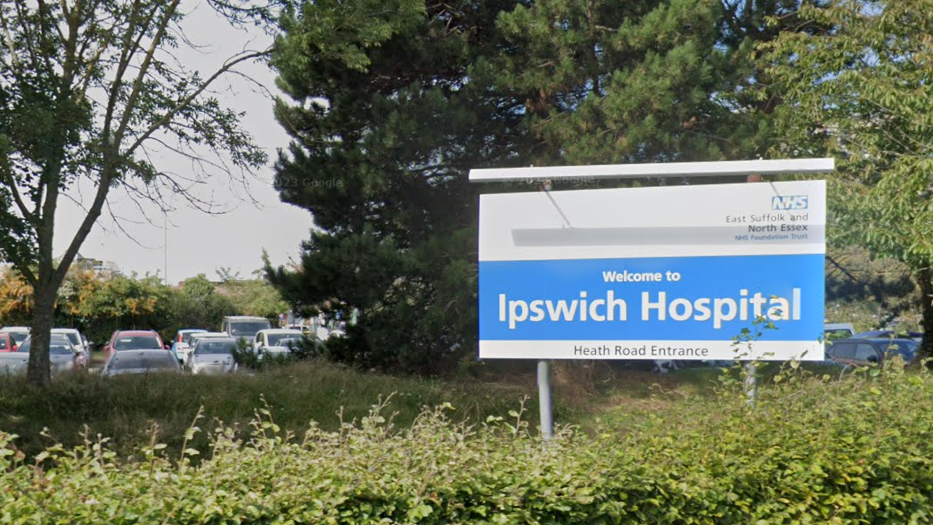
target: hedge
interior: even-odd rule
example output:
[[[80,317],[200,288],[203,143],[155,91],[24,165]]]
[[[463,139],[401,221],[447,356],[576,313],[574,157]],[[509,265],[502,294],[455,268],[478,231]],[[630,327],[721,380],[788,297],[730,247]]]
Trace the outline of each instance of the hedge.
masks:
[[[274,410],[259,408],[248,437],[220,423],[211,425],[212,455],[199,462],[167,460],[162,445],[154,443],[134,458],[118,458],[98,436],[73,449],[55,445],[29,462],[15,450],[16,436],[0,433],[0,523],[17,525],[47,523],[108,524],[393,524],[811,524],[933,524],[933,379],[929,373],[873,370],[843,380],[807,377],[796,371],[777,375],[753,410],[746,408],[738,388],[726,383],[716,399],[686,399],[675,408],[632,423],[607,421],[594,431],[563,428],[545,445],[529,430],[525,413],[516,409],[509,419],[492,418],[472,426],[449,421],[450,405],[427,410],[408,428],[395,428],[382,404],[360,421],[344,423],[338,431],[324,431],[312,422],[302,437],[283,432],[274,421]],[[193,425],[186,438],[202,430]]]

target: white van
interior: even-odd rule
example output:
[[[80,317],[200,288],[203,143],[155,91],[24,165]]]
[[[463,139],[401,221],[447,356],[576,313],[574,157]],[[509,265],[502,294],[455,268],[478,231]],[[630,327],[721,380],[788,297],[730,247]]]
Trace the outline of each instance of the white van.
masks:
[[[243,338],[248,346],[252,348],[256,334],[262,330],[272,329],[270,321],[264,317],[246,316],[226,316],[223,320],[221,331],[238,340]]]

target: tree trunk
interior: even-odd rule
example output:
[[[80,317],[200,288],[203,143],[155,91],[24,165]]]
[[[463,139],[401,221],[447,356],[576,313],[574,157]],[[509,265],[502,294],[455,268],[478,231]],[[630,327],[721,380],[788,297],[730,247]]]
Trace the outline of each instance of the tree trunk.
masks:
[[[41,282],[34,292],[34,309],[31,327],[31,343],[27,373],[27,379],[30,384],[39,385],[46,385],[50,380],[50,359],[49,355],[50,337],[50,332],[53,327],[56,289],[48,283]]]
[[[921,293],[921,297],[922,327],[924,335],[919,354],[922,358],[933,357],[933,273],[928,265],[917,272],[917,279]]]

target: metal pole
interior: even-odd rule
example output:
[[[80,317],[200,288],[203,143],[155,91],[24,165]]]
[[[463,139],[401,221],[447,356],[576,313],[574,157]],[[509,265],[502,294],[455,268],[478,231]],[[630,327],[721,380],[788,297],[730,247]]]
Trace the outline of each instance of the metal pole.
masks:
[[[166,286],[170,285],[169,284],[168,277],[168,247],[167,224],[167,214],[166,210],[163,210],[163,222],[164,244],[164,281]]]
[[[757,400],[757,389],[758,385],[757,374],[757,368],[754,361],[749,361],[744,365],[745,371],[745,377],[744,384],[746,399],[746,406],[753,409]],[[759,174],[748,174],[746,182],[751,183],[763,182],[763,177]]]
[[[553,420],[549,374],[549,361],[542,360],[538,362],[537,368],[537,372],[539,395],[540,417],[541,429],[542,438],[546,441],[552,437],[553,433]]]
[[[757,400],[757,369],[754,361],[749,361],[744,364],[745,372],[744,386],[746,398],[746,406],[752,409],[755,405]]]

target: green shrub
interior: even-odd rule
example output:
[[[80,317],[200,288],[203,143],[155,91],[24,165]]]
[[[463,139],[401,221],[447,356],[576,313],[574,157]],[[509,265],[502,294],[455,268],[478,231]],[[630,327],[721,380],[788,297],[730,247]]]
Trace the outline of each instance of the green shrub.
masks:
[[[247,437],[225,424],[212,424],[206,432],[195,426],[186,434],[180,461],[167,460],[164,447],[154,441],[142,450],[137,461],[119,460],[103,440],[89,440],[75,448],[53,446],[30,461],[15,452],[15,437],[0,433],[0,523],[222,524],[323,523],[631,524],[930,524],[933,471],[933,377],[929,373],[870,369],[840,381],[807,376],[792,366],[774,375],[768,388],[762,388],[757,410],[749,411],[735,385],[726,382],[718,399],[690,398],[674,408],[622,426],[608,421],[593,434],[562,427],[546,446],[530,432],[524,409],[471,424],[449,420],[450,404],[425,411],[408,426],[396,428],[384,405],[375,406],[366,417],[325,431],[314,421],[298,436],[283,429],[269,408],[258,409]],[[209,457],[195,466],[186,443],[202,432],[210,437]]]

